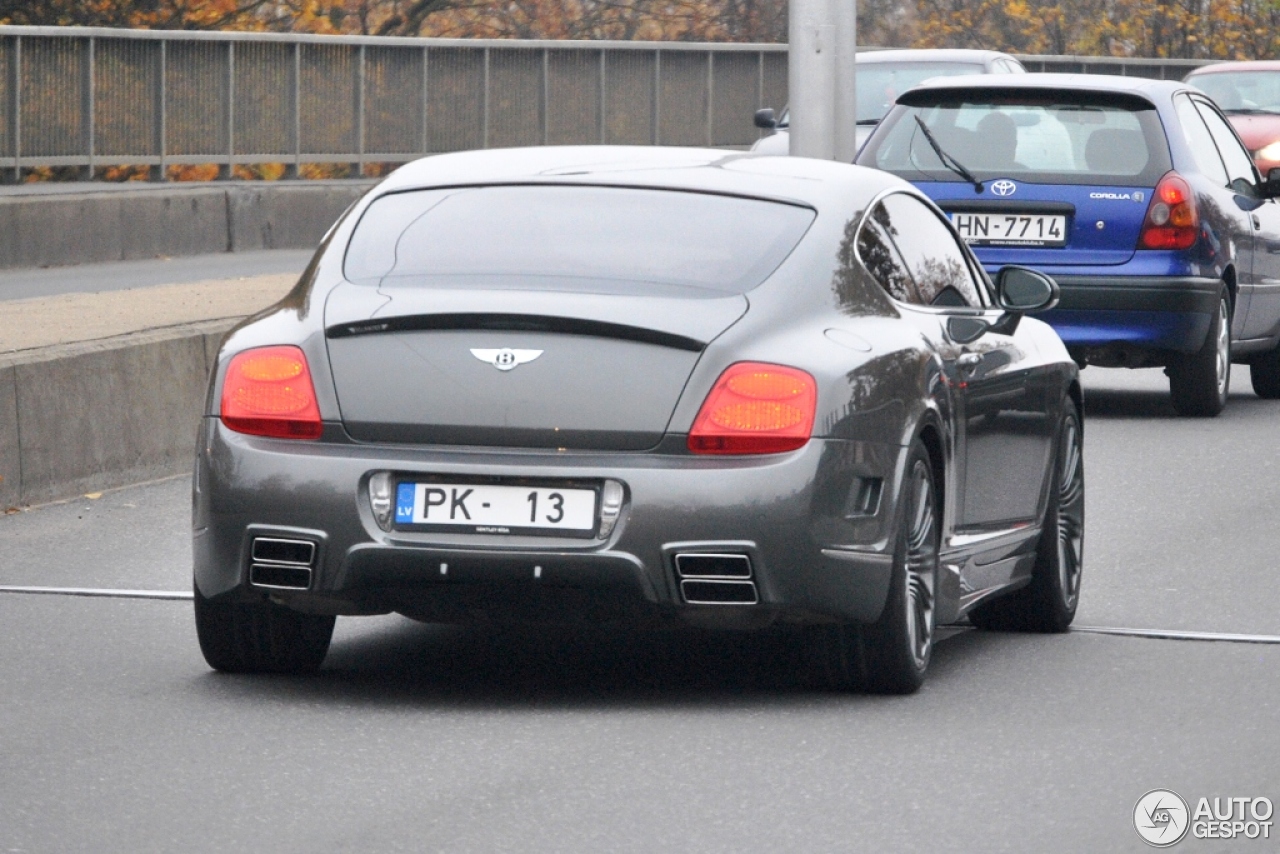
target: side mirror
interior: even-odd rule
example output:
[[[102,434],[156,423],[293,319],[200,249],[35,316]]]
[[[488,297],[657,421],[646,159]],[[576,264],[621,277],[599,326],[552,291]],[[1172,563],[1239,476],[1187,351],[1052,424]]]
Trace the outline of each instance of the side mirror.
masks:
[[[764,108],[756,111],[754,115],[754,123],[755,127],[763,129],[777,129],[777,121],[776,114],[773,108]]]
[[[1280,198],[1280,166],[1269,170],[1265,179],[1259,187],[1259,195],[1265,199]]]
[[[1038,271],[1024,267],[1011,265],[1000,269],[996,277],[996,295],[999,306],[1007,311],[1022,314],[1050,309],[1057,305],[1060,293],[1057,283],[1050,277]]]
[[[993,327],[983,317],[964,315],[956,315],[948,318],[947,325],[947,335],[953,341],[962,345],[974,342]]]

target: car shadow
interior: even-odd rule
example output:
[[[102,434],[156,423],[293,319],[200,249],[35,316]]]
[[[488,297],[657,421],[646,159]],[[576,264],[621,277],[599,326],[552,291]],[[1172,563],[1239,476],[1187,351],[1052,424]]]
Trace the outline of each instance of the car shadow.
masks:
[[[1174,419],[1195,422],[1211,421],[1216,419],[1182,419],[1173,407],[1168,390],[1101,388],[1091,387],[1085,389],[1084,396],[1085,419]],[[1259,398],[1247,390],[1233,391],[1224,410],[1218,419],[1242,418],[1258,415],[1275,416],[1277,403]]]
[[[1104,418],[1127,419],[1166,419],[1179,417],[1172,404],[1168,391],[1127,390],[1109,389],[1086,389],[1084,397],[1085,419]]]
[[[376,626],[337,636],[321,672],[311,677],[250,676],[207,673],[196,680],[199,688],[217,697],[242,699],[247,695],[279,702],[336,702],[370,706],[499,709],[529,708],[755,707],[829,702],[875,704],[909,701],[905,698],[832,691],[819,686],[799,631],[777,630],[743,633],[674,630],[525,628],[475,629],[422,624],[388,616]],[[944,691],[982,656],[984,647],[1011,642],[1017,635],[991,635],[966,629],[943,629],[922,694]]]

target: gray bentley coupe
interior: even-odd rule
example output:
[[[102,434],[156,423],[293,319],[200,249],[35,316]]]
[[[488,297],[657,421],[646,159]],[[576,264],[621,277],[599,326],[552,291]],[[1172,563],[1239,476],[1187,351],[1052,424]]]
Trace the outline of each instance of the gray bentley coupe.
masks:
[[[830,686],[904,694],[920,687],[939,625],[967,617],[980,628],[1059,632],[1068,628],[1079,596],[1084,522],[1081,397],[1077,368],[1050,327],[1025,315],[1056,303],[1057,284],[1027,268],[1006,267],[989,279],[937,208],[907,182],[871,169],[822,161],[678,148],[549,147],[439,155],[404,166],[353,206],[328,233],[296,287],[283,301],[237,326],[221,346],[200,433],[194,480],[195,618],[202,651],[214,669],[237,672],[308,672],[322,665],[337,616],[398,612],[428,622],[494,621],[687,623],[731,630],[795,624],[822,679]]]

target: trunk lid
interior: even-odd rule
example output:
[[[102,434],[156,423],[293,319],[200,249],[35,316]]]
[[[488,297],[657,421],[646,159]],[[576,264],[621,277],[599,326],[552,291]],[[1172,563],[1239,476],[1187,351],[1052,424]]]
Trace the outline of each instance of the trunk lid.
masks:
[[[1108,185],[1040,184],[1024,181],[1008,182],[1017,188],[1008,197],[998,198],[991,192],[996,182],[988,181],[982,196],[975,195],[972,185],[922,182],[917,185],[955,221],[957,213],[981,213],[1002,217],[1037,215],[1063,215],[1066,219],[1065,244],[1060,246],[996,245],[965,235],[979,260],[991,270],[1009,264],[1021,264],[1041,268],[1065,266],[1112,266],[1124,264],[1132,259],[1137,249],[1139,236],[1154,187]]]
[[[705,345],[743,316],[749,304],[743,295],[705,297],[500,289],[471,277],[453,287],[437,283],[427,288],[406,284],[375,286],[343,283],[330,295],[325,312],[328,351],[342,418],[347,432],[356,441],[501,447],[640,451],[658,445],[686,382]]]

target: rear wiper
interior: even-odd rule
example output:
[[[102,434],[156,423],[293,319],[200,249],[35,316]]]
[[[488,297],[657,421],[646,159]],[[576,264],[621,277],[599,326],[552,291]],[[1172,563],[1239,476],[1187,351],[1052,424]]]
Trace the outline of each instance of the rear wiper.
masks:
[[[970,171],[950,155],[945,152],[920,117],[917,115],[913,117],[921,129],[934,152],[945,167],[973,185],[976,193],[981,193],[983,189],[983,183],[977,180]]]

